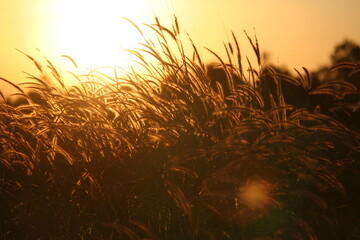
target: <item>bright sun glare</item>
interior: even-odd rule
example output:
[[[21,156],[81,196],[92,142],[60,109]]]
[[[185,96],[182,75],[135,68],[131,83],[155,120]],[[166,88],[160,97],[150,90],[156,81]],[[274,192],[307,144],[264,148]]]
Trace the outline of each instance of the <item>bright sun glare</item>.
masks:
[[[58,16],[56,18],[56,34],[55,39],[58,51],[65,55],[69,55],[76,61],[78,65],[84,68],[93,68],[105,66],[127,68],[131,63],[131,55],[123,49],[134,49],[142,39],[140,35],[134,27],[122,17],[128,18],[136,23],[141,24],[151,19],[152,12],[146,11],[146,1],[142,0],[125,1],[111,0],[67,0],[59,2]]]

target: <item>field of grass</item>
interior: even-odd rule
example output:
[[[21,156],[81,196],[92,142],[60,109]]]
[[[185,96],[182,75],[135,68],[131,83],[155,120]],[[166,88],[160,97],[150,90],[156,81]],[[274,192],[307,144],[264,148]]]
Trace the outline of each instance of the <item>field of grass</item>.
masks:
[[[145,42],[139,49],[129,51],[139,59],[133,69],[121,74],[110,76],[95,70],[86,75],[74,74],[79,84],[66,88],[61,72],[47,59],[45,65],[28,56],[39,69],[39,75],[29,75],[29,83],[17,86],[19,98],[16,103],[4,98],[0,106],[0,239],[132,239],[187,239],[191,240],[250,239],[360,239],[360,193],[359,162],[360,158],[359,111],[359,84],[347,79],[338,79],[316,83],[305,68],[298,72],[298,77],[290,76],[263,64],[257,40],[246,35],[257,59],[257,66],[243,67],[250,63],[241,53],[236,36],[224,45],[228,54],[227,60],[218,57],[218,64],[206,65],[193,44],[193,52],[185,53],[176,18],[171,28],[163,27],[156,18],[156,24],[145,26],[157,34],[159,42],[153,42],[144,36]],[[360,68],[357,63],[346,62],[333,67],[329,74],[346,69],[348,78],[359,78]],[[158,60],[155,65],[149,58]]]

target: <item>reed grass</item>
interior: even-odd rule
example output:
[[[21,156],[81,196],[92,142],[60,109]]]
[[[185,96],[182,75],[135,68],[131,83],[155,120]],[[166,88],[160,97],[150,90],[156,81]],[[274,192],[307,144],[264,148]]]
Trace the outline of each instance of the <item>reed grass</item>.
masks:
[[[222,72],[225,78],[214,78],[200,55],[197,47],[189,40],[193,48],[189,54],[185,51],[177,18],[171,28],[164,27],[156,17],[155,23],[143,26],[157,33],[157,43],[143,35],[145,43],[130,51],[138,60],[133,69],[110,76],[95,68],[87,74],[72,74],[80,82],[68,89],[65,85],[66,81],[48,59],[44,66],[28,55],[42,74],[45,68],[49,71],[49,77],[30,75],[26,89],[1,78],[16,88],[25,101],[16,107],[5,101],[0,104],[0,201],[1,223],[0,232],[2,239],[341,239],[358,237],[359,217],[359,149],[360,138],[357,130],[349,127],[323,108],[323,103],[303,105],[287,102],[287,86],[303,89],[305,98],[328,95],[336,99],[339,106],[348,94],[359,94],[359,90],[351,83],[344,81],[333,81],[314,88],[308,70],[296,77],[284,75],[269,67],[262,65],[259,44],[246,34],[257,58],[257,68],[245,69],[237,38],[233,33],[233,42],[224,44],[228,55],[225,60],[208,48],[220,62],[212,67]],[[335,66],[333,70],[343,67],[353,67],[356,75],[358,66],[348,64]],[[139,32],[143,33],[142,28],[129,20]],[[76,62],[69,56],[65,56],[76,66]],[[157,63],[146,60],[154,58]]]

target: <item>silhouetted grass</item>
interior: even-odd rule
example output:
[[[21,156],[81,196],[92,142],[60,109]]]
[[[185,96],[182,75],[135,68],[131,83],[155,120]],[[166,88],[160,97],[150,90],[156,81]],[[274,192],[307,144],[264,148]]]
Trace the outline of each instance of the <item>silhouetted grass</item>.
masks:
[[[272,68],[262,65],[258,42],[247,36],[257,58],[257,68],[245,69],[237,39],[233,34],[233,42],[224,44],[229,58],[223,59],[209,49],[219,59],[219,64],[206,66],[195,45],[190,53],[185,52],[177,20],[171,28],[166,28],[156,19],[155,24],[145,26],[156,33],[158,42],[153,42],[144,36],[145,43],[135,50],[128,50],[139,59],[133,69],[121,74],[110,76],[95,70],[85,75],[74,75],[80,82],[69,89],[65,87],[65,80],[48,59],[44,66],[28,56],[35,63],[43,77],[31,76],[27,87],[31,94],[16,85],[24,101],[15,106],[5,101],[0,106],[0,207],[1,219],[0,234],[3,239],[351,239],[359,237],[359,133],[328,112],[345,101],[344,96],[360,93],[354,85],[345,81],[326,82],[314,88],[307,69],[296,78],[279,73]],[[300,89],[302,102],[297,102],[290,93],[291,89]],[[333,105],[325,107],[322,97],[326,95],[337,100]],[[357,75],[359,65],[352,65]],[[134,24],[141,34],[143,29]],[[333,69],[351,66],[339,65]],[[148,58],[157,59],[156,64]]]

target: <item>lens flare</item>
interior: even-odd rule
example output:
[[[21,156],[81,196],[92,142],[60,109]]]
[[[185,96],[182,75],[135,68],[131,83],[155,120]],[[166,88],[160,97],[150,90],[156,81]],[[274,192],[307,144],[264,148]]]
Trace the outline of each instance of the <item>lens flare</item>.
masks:
[[[271,201],[269,184],[265,182],[250,182],[246,184],[247,185],[241,187],[239,193],[239,199],[245,206],[253,208],[256,207],[263,207],[269,204]]]
[[[276,192],[277,188],[276,184],[271,183],[265,180],[249,180],[244,184],[239,187],[238,190],[236,201],[237,215],[236,213],[238,223],[245,225],[250,224],[260,219],[269,214],[270,210],[276,207],[282,206],[280,202],[276,200]]]

